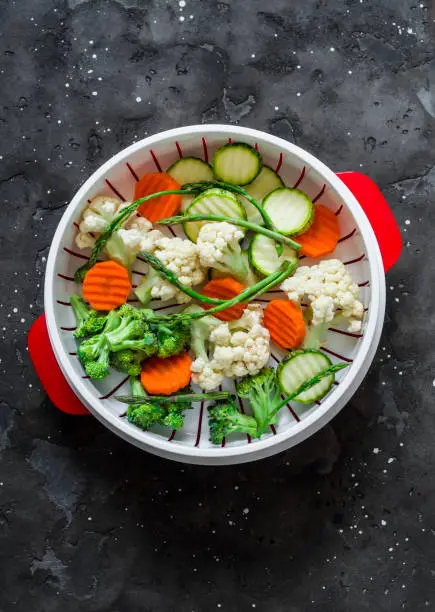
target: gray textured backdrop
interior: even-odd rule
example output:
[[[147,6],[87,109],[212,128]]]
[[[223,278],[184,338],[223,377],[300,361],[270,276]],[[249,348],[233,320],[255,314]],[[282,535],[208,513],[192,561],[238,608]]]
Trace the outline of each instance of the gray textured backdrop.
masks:
[[[431,14],[428,0],[272,0],[182,1],[0,1],[0,106],[1,371],[0,388],[0,611],[208,612],[215,609],[231,611],[303,612],[318,609],[330,612],[386,611],[435,609],[434,385],[433,292],[435,273],[432,220],[435,186],[433,41],[435,12]],[[26,330],[42,309],[44,265],[55,228],[75,189],[107,158],[135,140],[164,129],[203,121],[238,123],[265,130],[299,144],[337,170],[362,170],[379,183],[404,232],[404,255],[388,277],[387,318],[380,349],[366,381],[345,410],[319,434],[296,449],[257,464],[225,469],[186,467],[146,455],[120,441],[90,417],[73,419],[56,412],[40,387],[26,352]]]

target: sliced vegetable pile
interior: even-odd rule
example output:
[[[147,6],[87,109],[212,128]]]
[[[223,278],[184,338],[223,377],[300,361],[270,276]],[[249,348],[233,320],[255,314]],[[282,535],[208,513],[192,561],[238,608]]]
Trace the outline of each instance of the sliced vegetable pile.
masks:
[[[213,401],[209,408],[210,441],[220,445],[231,433],[245,433],[257,439],[277,420],[279,410],[291,400],[307,405],[320,400],[331,388],[337,372],[348,364],[334,363],[320,350],[329,326],[346,321],[350,332],[361,332],[363,312],[358,289],[341,260],[331,258],[310,266],[298,267],[300,253],[315,259],[333,252],[340,237],[337,217],[321,204],[315,206],[303,191],[285,186],[279,174],[264,164],[258,151],[246,143],[230,143],[216,150],[212,165],[193,157],[181,158],[165,172],[146,174],[136,184],[134,202],[128,203],[112,197],[98,196],[91,201],[83,213],[76,240],[77,247],[93,249],[89,261],[76,272],[75,280],[82,285],[82,296],[71,295],[71,304],[77,321],[78,357],[89,377],[98,381],[109,375],[111,367],[130,376],[131,395],[116,398],[128,404],[126,416],[131,423],[146,431],[156,424],[176,430],[183,426],[184,412],[196,401]],[[194,302],[173,314],[164,315],[148,306],[154,299],[179,304]],[[132,295],[131,268],[138,257],[148,265],[148,271]],[[182,225],[186,238],[169,238],[152,225]],[[288,353],[275,370],[269,367],[271,341]],[[283,296],[268,302],[265,308],[254,299],[279,285]],[[227,379],[235,379],[235,395],[220,390]],[[141,307],[126,303],[131,295]],[[191,391],[190,384],[199,386],[199,392]],[[246,412],[239,409],[242,401],[246,402]],[[309,305],[303,311],[302,300]]]

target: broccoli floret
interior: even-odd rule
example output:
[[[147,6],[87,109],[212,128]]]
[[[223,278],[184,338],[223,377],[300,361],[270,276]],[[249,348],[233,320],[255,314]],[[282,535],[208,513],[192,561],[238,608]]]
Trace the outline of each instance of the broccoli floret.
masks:
[[[100,380],[106,377],[109,373],[109,369],[110,365],[109,361],[110,353],[110,349],[106,340],[103,335],[101,338],[97,338],[95,342],[91,343],[94,339],[94,337],[84,341],[80,346],[78,350],[78,355],[83,365],[88,376],[93,379]]]
[[[236,390],[239,397],[249,399],[258,427],[258,434],[261,435],[265,430],[268,425],[276,423],[277,417],[276,413],[272,418],[270,416],[274,410],[280,403],[280,391],[274,368],[263,368],[256,376],[242,378],[237,384]]]
[[[144,430],[150,429],[153,425],[157,424],[175,429],[183,428],[184,420],[184,410],[191,408],[191,400],[170,402],[171,397],[154,399],[153,396],[147,395],[139,379],[131,375],[130,382],[132,395],[136,398],[144,397],[143,403],[137,404],[129,404],[127,411],[127,417],[130,422]],[[189,392],[188,388],[184,393]]]
[[[151,324],[152,331],[156,334],[158,347],[157,355],[162,358],[167,358],[178,354],[187,348],[190,342],[190,322],[181,320],[183,321],[178,321],[155,324]]]
[[[232,433],[245,433],[257,438],[257,423],[253,416],[246,415],[241,413],[238,409],[235,402],[235,397],[231,396],[229,399],[217,401],[214,405],[208,408],[209,414],[210,441],[214,444],[220,445],[224,438]]]
[[[177,404],[169,405],[167,412],[163,420],[162,424],[167,426],[174,430],[182,428],[184,424],[184,410],[192,406],[187,406],[183,403]]]
[[[121,350],[124,348],[131,348],[133,347],[126,346],[125,343],[132,340],[138,340],[145,337],[146,334],[149,333],[149,327],[139,310],[125,303],[119,310],[118,313],[120,317],[120,324],[114,329],[106,333],[107,339],[112,350]],[[152,345],[152,340],[150,337],[148,341]]]
[[[128,374],[132,376],[137,376],[141,373],[142,363],[148,356],[145,351],[135,351],[128,349],[124,349],[110,354],[110,365],[115,369],[120,372]]]
[[[77,326],[73,336],[78,339],[90,335],[97,333],[102,330],[106,322],[107,317],[90,308],[81,297],[76,294],[70,296],[70,301],[76,320]]]

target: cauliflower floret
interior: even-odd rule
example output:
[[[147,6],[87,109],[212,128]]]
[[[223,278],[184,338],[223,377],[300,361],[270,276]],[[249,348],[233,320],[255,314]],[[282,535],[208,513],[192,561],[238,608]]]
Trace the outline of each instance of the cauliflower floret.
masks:
[[[210,341],[214,343],[215,347],[210,364],[213,370],[222,371],[225,376],[232,378],[256,374],[266,365],[270,357],[270,335],[267,329],[262,325],[263,312],[259,304],[250,304],[245,310],[243,315],[239,320],[228,323],[224,323],[210,334]]]
[[[347,320],[349,325],[348,330],[354,333],[361,331],[364,310],[362,304],[359,300],[359,289],[343,263],[339,259],[323,260],[318,264],[310,267],[306,266],[298,268],[293,276],[285,280],[280,288],[287,293],[289,299],[300,303],[304,296],[308,296],[313,316],[312,323],[313,327],[332,321],[336,314],[336,310],[341,310],[342,317]]]
[[[190,287],[197,285],[203,282],[205,278],[206,270],[201,266],[197,246],[189,240],[184,240],[180,238],[169,238],[161,235],[154,240],[153,245],[154,255],[171,271],[175,274],[182,283]],[[191,298],[159,275],[150,267],[149,272],[135,293],[142,303],[146,304],[152,299],[160,299],[164,301],[174,299],[180,304],[189,302]]]
[[[193,361],[191,366],[192,376],[192,382],[200,386],[203,390],[208,391],[214,390],[222,383],[224,376],[222,372],[213,369],[209,361],[204,360],[203,358],[199,357]]]
[[[218,223],[208,223],[203,226],[198,234],[197,243],[201,264],[206,267],[211,267],[221,271],[234,277],[246,285],[249,285],[256,281],[251,269],[245,253],[241,250],[240,241],[243,237],[244,233],[236,226],[226,222],[220,222]]]
[[[157,240],[164,236],[160,231],[152,229],[152,223],[145,218],[133,212],[127,218],[120,229],[114,232],[105,246],[105,250],[109,258],[130,269],[140,250],[152,252]],[[75,240],[78,248],[93,248],[96,240],[107,228],[125,207],[129,206],[130,202],[123,202],[119,199],[106,196],[97,196],[89,204],[83,213],[78,233]]]

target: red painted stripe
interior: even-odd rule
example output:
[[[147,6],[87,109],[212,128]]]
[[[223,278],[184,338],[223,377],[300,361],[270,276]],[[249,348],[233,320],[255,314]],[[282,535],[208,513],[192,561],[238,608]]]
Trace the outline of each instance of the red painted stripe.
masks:
[[[73,251],[66,247],[63,247],[63,250],[70,255],[74,256],[81,259],[88,261],[89,259],[89,257],[79,253],[77,253]]]
[[[90,379],[90,376],[86,375],[82,375],[81,378],[84,379]]]
[[[254,147],[256,151],[259,151],[259,148],[258,143],[255,143]]]
[[[276,433],[276,429],[274,425],[272,424],[271,423],[270,427],[272,431],[273,435],[276,435],[277,431]]]
[[[355,263],[357,263],[361,261],[365,258],[365,254],[363,253],[362,255],[357,258],[350,260],[346,262],[344,262],[344,265],[349,265]]]
[[[200,408],[200,412],[198,422],[198,426],[196,440],[194,446],[198,448],[200,441],[202,424],[204,407],[204,400],[202,400],[201,403]]]
[[[362,338],[363,336],[363,334],[352,333],[338,329],[334,328],[329,328],[329,331],[340,334],[346,336],[356,338]]]
[[[349,239],[354,236],[356,232],[356,228],[354,228],[350,233],[345,236],[341,238],[340,238],[338,242],[341,243]]]
[[[70,302],[65,302],[60,300],[56,300],[57,303],[64,306],[71,306]]]
[[[154,308],[153,307],[153,311],[160,311],[165,310],[171,308],[175,306],[177,306],[177,304],[171,304],[169,305],[161,306]]]
[[[369,281],[364,281],[366,282],[359,283],[358,286],[359,287],[364,287],[369,285]]]
[[[283,154],[281,151],[279,157],[275,170],[278,173],[280,170],[282,166],[283,160]]]
[[[182,150],[178,141],[175,141],[175,143],[179,157],[182,158],[183,156]]]
[[[139,181],[139,178],[137,174],[130,164],[130,163],[127,162],[126,164],[130,172],[136,181]]]
[[[334,380],[333,384],[337,386],[339,385],[339,382],[335,380]]]
[[[228,143],[231,144],[232,143],[232,139],[230,138],[228,138]]]
[[[341,205],[337,211],[335,213],[336,216],[340,215],[341,211],[342,213],[343,205]]]
[[[76,329],[76,327],[61,327],[59,328],[63,331],[75,331]]]
[[[106,183],[115,194],[123,201],[125,201],[125,199],[124,197],[109,180],[106,177],[105,181]]]
[[[171,226],[167,226],[173,237],[176,237],[176,233]]]
[[[75,229],[79,229],[79,224],[75,222],[73,222],[73,225],[77,228]]]
[[[322,403],[318,400],[316,400],[315,402],[319,407],[321,404]]]
[[[144,276],[148,275],[146,273],[134,270],[132,270],[132,273],[135,274],[139,275],[144,277]]]
[[[173,440],[175,436],[177,430],[174,429],[171,433],[169,437],[168,436],[168,440],[169,442]]]
[[[155,165],[158,171],[158,172],[162,172],[162,169],[158,160],[153,150],[150,150],[150,153],[154,162]]]
[[[331,350],[326,348],[327,347],[322,347],[321,350],[337,358],[347,362],[347,363],[351,363],[354,361],[353,360],[342,355]]]
[[[202,144],[203,148],[204,160],[207,164],[208,162],[208,152],[207,143],[205,137],[202,137]]]
[[[237,397],[238,401],[240,409],[240,411],[243,413],[241,414],[245,414],[245,412],[244,408],[243,403],[240,397]],[[249,434],[245,434],[247,435],[247,439],[248,443],[251,443],[252,441],[251,437]]]
[[[110,398],[113,394],[121,388],[123,384],[128,381],[129,377],[130,376],[127,376],[114,388],[109,393],[104,396],[99,397],[101,400]]]
[[[77,352],[69,352],[69,355],[72,356],[76,356],[77,354]]]
[[[127,303],[137,303],[140,301],[137,299],[127,299]]]
[[[74,283],[74,278],[72,277],[67,276],[60,273],[58,273],[57,276],[63,279],[69,281],[73,281]]]
[[[306,171],[306,167],[304,166],[298,179],[294,185],[293,188],[297,188],[301,183],[305,176]]]
[[[313,204],[317,202],[323,195],[326,189],[326,185],[324,184],[320,192],[315,197],[312,201]]]

